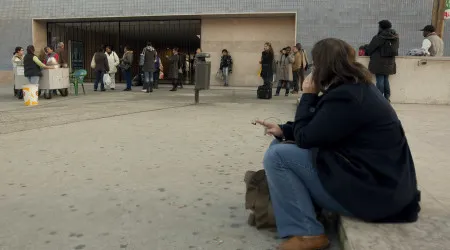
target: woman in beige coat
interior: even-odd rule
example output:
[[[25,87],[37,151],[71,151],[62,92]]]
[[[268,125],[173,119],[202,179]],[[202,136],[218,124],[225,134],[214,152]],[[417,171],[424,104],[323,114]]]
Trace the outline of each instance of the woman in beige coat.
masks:
[[[286,91],[285,96],[289,96],[290,84],[293,80],[292,65],[295,61],[294,57],[291,53],[291,48],[289,47],[285,47],[281,52],[281,57],[277,64],[278,65],[277,70],[278,84],[275,96],[279,96],[282,87],[283,88],[284,87]]]

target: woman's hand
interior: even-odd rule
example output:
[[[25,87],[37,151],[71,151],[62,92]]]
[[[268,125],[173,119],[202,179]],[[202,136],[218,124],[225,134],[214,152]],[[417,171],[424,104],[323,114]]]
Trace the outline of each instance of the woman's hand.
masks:
[[[303,87],[303,93],[307,93],[318,94],[319,92],[319,91],[316,85],[312,80],[312,74],[309,74],[306,78],[302,85]]]
[[[266,121],[257,120],[256,123],[261,125],[265,127],[266,129],[266,134],[269,135],[277,137],[283,137],[283,132],[278,124],[270,123],[264,122]]]

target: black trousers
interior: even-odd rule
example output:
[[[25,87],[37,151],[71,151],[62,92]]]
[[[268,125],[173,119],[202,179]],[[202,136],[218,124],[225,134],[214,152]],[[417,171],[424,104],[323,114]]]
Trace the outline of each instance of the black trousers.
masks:
[[[304,90],[302,88],[302,85],[305,79],[305,74],[304,69],[299,69],[294,71],[293,72],[293,90],[297,92],[300,90]]]

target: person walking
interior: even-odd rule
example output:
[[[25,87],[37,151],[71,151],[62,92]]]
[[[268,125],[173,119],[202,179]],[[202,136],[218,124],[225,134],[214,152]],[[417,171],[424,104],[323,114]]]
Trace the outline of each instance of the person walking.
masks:
[[[223,49],[220,63],[220,69],[222,73],[225,87],[229,86],[229,75],[232,74],[233,65],[233,61],[232,58],[227,49]]]
[[[266,42],[264,45],[264,49],[262,53],[261,58],[260,65],[261,63],[261,72],[260,76],[262,77],[264,85],[269,86],[272,84],[273,78],[273,70],[274,52],[272,46],[270,42]]]
[[[307,56],[300,43],[297,43],[293,48],[294,55],[293,72],[293,89],[292,93],[294,94],[298,94],[299,90],[302,90],[302,85],[305,79],[305,71],[307,70],[308,66],[308,61]]]
[[[170,56],[165,56],[168,58],[170,66],[169,67],[169,79],[173,80],[172,81],[172,89],[169,91],[177,91],[180,79],[179,80],[179,75],[181,71],[182,73],[180,66],[180,57],[178,53],[179,49],[176,47],[172,49],[173,55],[169,57]]]
[[[96,77],[96,79],[94,85],[94,91],[97,91],[99,83],[101,83],[101,91],[105,91],[104,80],[103,81],[104,74],[110,71],[108,59],[104,51],[103,50],[103,46],[100,46],[97,51],[94,55],[91,62],[91,66],[94,70]]]
[[[43,63],[39,59],[35,54],[35,48],[33,45],[29,45],[28,47],[27,45],[27,53],[24,57],[23,61],[24,65],[24,74],[26,78],[27,76],[28,81],[32,84],[38,85],[39,83],[40,78],[42,75],[41,69],[54,69],[54,67],[52,66],[48,66]]]
[[[113,51],[111,46],[106,46],[106,50],[105,53],[108,61],[109,69],[108,73],[111,79],[111,83],[109,86],[110,90],[115,90],[115,86],[116,82],[115,76],[117,72],[117,68],[120,62],[120,60],[116,52]]]
[[[440,57],[444,56],[444,41],[436,34],[436,30],[434,26],[432,25],[427,25],[420,31],[423,31],[423,35],[425,38],[423,41],[422,45],[422,49],[427,53],[427,55],[434,57]]]
[[[132,65],[134,58],[133,52],[130,46],[125,46],[124,50],[124,54],[119,65],[120,67],[123,71],[125,77],[126,83],[126,88],[123,90],[126,91],[131,91],[132,82],[131,73],[132,69]]]
[[[143,49],[141,56],[144,56],[143,61],[142,70],[144,73],[144,79],[143,90],[141,91],[148,93],[153,92],[154,77],[154,73],[156,70],[155,65],[157,54],[157,53],[151,42],[147,42],[147,46]]]
[[[391,22],[387,20],[383,20],[379,22],[379,31],[377,35],[375,35],[369,45],[367,46],[366,53],[370,56],[369,69],[376,77],[376,85],[379,90],[387,100],[390,100],[391,92],[389,80],[389,75],[396,74],[396,64],[395,57],[398,56],[399,42],[399,36],[392,26]]]
[[[279,68],[279,74],[277,74],[279,79],[277,88],[275,96],[279,96],[280,92],[283,87],[286,89],[285,96],[289,96],[290,86],[291,81],[292,83],[293,77],[292,65],[294,62],[294,57],[291,53],[291,48],[289,47],[285,47],[281,52],[281,57],[279,63],[278,62]]]

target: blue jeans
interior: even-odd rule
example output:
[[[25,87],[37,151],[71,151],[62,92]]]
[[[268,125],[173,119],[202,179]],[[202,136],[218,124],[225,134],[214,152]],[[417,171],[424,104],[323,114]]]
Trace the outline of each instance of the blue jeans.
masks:
[[[101,88],[102,90],[105,89],[103,80],[104,72],[102,71],[97,71],[95,72],[96,74],[96,79],[94,85],[94,89],[97,90],[99,82],[100,84],[101,82]]]
[[[270,146],[265,155],[264,160],[264,166],[266,173],[279,236],[283,238],[291,236],[317,236],[325,233],[324,227],[316,218],[313,201],[322,208],[332,212],[336,212],[345,215],[350,215],[343,207],[328,194],[320,182],[317,171],[314,167],[312,161],[312,154],[310,150],[302,149],[294,144],[280,144],[276,139]]]
[[[144,72],[144,80],[143,89],[149,91],[151,91],[153,88],[153,80],[154,82],[153,72]]]
[[[154,87],[157,88],[158,88],[159,79],[160,71],[161,70],[158,70],[153,73],[153,77]]]
[[[386,99],[390,99],[391,92],[390,90],[389,75],[381,75],[377,74],[376,77],[376,85],[379,90],[384,96]]]
[[[29,82],[32,84],[38,85],[39,83],[40,77],[38,76],[30,76],[32,77],[27,77]]]
[[[129,70],[124,70],[124,75],[126,82],[126,87],[127,89],[131,89],[132,85],[131,73],[131,69]]]

